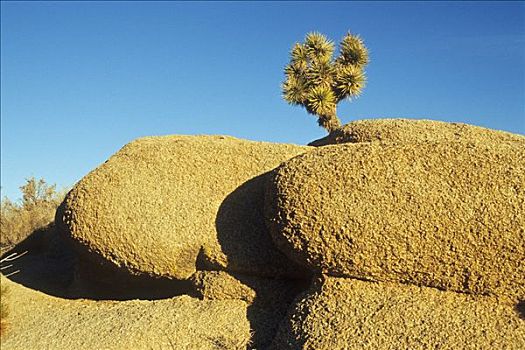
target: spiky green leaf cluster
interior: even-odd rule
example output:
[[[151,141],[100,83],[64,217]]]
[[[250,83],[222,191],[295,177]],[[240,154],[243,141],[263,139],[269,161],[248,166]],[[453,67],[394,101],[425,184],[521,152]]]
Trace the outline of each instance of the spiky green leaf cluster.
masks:
[[[340,43],[340,55],[334,59],[334,43],[326,38],[323,34],[314,32],[307,34],[304,43],[297,43],[292,47],[290,63],[285,68],[286,79],[282,86],[284,99],[291,104],[304,106],[309,113],[318,116],[320,125],[331,131],[340,126],[336,113],[336,106],[341,100],[358,96],[361,92],[366,82],[364,68],[369,61],[368,52],[362,40],[357,36],[348,33]]]
[[[340,47],[340,55],[337,60],[344,65],[351,65],[361,69],[368,64],[369,60],[368,51],[365,46],[363,41],[359,36],[348,33],[341,42]]]

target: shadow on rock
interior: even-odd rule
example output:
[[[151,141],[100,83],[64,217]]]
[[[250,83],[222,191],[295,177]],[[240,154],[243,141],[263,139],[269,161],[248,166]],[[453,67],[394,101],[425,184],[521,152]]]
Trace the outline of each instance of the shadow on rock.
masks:
[[[86,262],[76,254],[69,244],[60,237],[54,224],[36,230],[25,239],[3,255],[2,258],[15,253],[21,257],[8,262],[10,266],[2,271],[9,279],[26,287],[54,296],[68,299],[117,300],[143,299],[150,300],[167,298],[183,294],[191,294],[190,284],[186,281],[173,280],[166,278],[155,278],[129,275],[119,271],[106,271],[103,266],[98,266]],[[91,276],[104,276],[100,280]]]
[[[52,223],[47,226],[40,228],[36,230],[10,250],[3,255],[2,258],[15,254],[19,257],[9,262],[10,266],[8,268],[4,265],[2,271],[11,280],[32,289],[38,290],[47,294],[63,297],[64,292],[71,283],[73,279],[74,263],[75,258],[71,252],[57,237],[55,225]]]
[[[286,315],[290,305],[298,294],[306,290],[310,284],[308,280],[304,280],[276,278],[266,278],[222,271],[199,271],[190,278],[195,288],[196,296],[203,300],[241,300],[247,303],[246,316],[250,324],[252,334],[251,341],[251,348],[258,349],[266,349],[271,343],[278,329],[281,322]]]
[[[242,282],[249,286],[257,292],[257,296],[253,303],[247,308],[247,317],[253,332],[252,339],[252,345],[257,349],[267,349],[271,344],[283,320],[287,315],[289,307],[295,300],[297,296],[301,295],[309,288],[310,280],[276,280],[267,286],[252,282],[248,279],[239,278]]]
[[[519,315],[521,319],[525,320],[525,300],[520,300],[516,305],[516,307],[515,308]]]
[[[226,256],[227,262],[222,265],[213,262],[214,257],[204,257],[208,262],[204,269],[226,269],[231,272],[241,273],[249,275],[274,278],[278,277],[309,278],[309,272],[291,261],[282,253],[278,249],[273,242],[265,222],[264,211],[265,192],[267,184],[270,180],[273,172],[268,172],[247,181],[237,188],[225,198],[219,207],[215,222],[217,237],[222,253]]]
[[[275,246],[265,222],[264,209],[265,193],[267,184],[274,172],[267,172],[245,182],[226,197],[219,207],[215,223],[217,232],[217,236],[222,252],[227,258],[227,266],[209,265],[205,267],[213,269],[225,269],[231,273],[244,284],[254,290],[257,296],[248,308],[247,316],[253,332],[252,346],[263,349],[270,345],[282,319],[285,317],[290,304],[298,294],[308,288],[310,280],[310,272],[291,261]]]

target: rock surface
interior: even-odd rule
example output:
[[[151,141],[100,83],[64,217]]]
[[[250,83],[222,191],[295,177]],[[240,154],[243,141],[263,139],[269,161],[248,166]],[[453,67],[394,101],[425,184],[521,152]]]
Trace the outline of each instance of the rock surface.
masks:
[[[262,217],[265,183],[269,172],[285,160],[306,151],[309,147],[248,141],[222,136],[164,136],[142,138],[128,144],[103,164],[83,178],[70,192],[57,212],[56,221],[62,232],[67,236],[81,256],[95,265],[103,265],[108,270],[123,271],[128,274],[185,279],[195,273],[198,256],[214,268],[267,276],[295,274],[297,269],[273,246]]]
[[[428,121],[378,120],[355,122],[315,144],[349,143],[318,148],[246,141],[223,136],[171,136],[142,138],[129,144],[80,181],[67,196],[56,214],[56,228],[72,245],[55,247],[75,248],[63,256],[49,253],[52,244],[41,244],[41,252],[13,265],[24,272],[4,281],[9,286],[10,330],[2,340],[2,349],[48,348],[59,349],[265,349],[269,346],[274,349],[523,349],[525,340],[525,137],[467,125]],[[22,287],[19,283],[60,297],[53,297]],[[57,271],[68,272],[64,278],[50,278]],[[317,278],[308,290],[311,274]],[[68,300],[72,298],[89,298],[94,300]]]
[[[242,300],[248,303],[247,315],[252,329],[252,345],[254,349],[267,349],[274,338],[280,323],[284,318],[290,305],[297,294],[308,288],[309,281],[262,278],[237,274],[232,275],[222,271],[197,271],[191,279],[198,298],[205,300]]]
[[[2,278],[1,284],[8,286],[7,303],[9,310],[7,321],[7,328],[1,339],[1,348],[7,350],[26,349],[80,350],[103,349],[108,350],[135,349],[139,350],[154,349],[176,349],[211,350],[228,349],[245,350],[251,336],[249,321],[246,314],[247,304],[239,300],[217,301],[203,301],[186,296],[150,301],[139,300],[131,301],[110,301],[70,300],[52,297]]]
[[[439,290],[432,288],[412,286],[386,282],[378,283],[332,277],[328,277],[323,281],[318,281],[312,288],[291,310],[287,319],[282,325],[271,349],[280,350],[328,350],[371,349],[375,350],[398,349],[424,350],[429,349],[453,350],[458,349],[484,350],[499,349],[525,349],[525,323],[511,301],[488,296],[477,296]]]
[[[257,303],[260,305],[281,304],[289,303],[298,293],[308,287],[308,280],[272,279],[237,274],[233,275],[223,271],[198,271],[190,278],[197,297],[204,300],[242,300],[250,304]]]
[[[460,123],[450,123],[439,121],[419,119],[405,119],[397,118],[395,119],[372,119],[358,120],[347,124],[340,129],[321,139],[313,141],[308,145],[315,146],[323,146],[332,144],[368,142],[412,143],[433,141],[436,142],[450,142],[459,141],[495,143],[513,141],[525,143],[525,137],[521,135]]]
[[[280,248],[296,261],[319,273],[380,281],[396,281],[479,294],[494,294],[525,298],[525,171],[525,147],[520,142],[495,144],[455,142],[451,143],[390,144],[370,143],[348,144],[323,147],[290,160],[279,167],[268,189],[267,216],[273,238]]]

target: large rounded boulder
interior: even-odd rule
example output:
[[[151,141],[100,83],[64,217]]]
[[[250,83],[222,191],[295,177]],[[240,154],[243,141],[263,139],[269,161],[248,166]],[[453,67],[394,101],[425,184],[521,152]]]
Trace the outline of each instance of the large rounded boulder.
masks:
[[[222,136],[164,136],[142,138],[128,144],[103,164],[83,178],[69,193],[57,212],[56,220],[59,227],[83,259],[97,266],[134,275],[186,279],[194,273],[198,264],[210,264],[209,268],[222,269],[262,276],[293,275],[298,271],[273,245],[263,219],[264,192],[269,172],[282,162],[307,150],[308,147],[248,141]]]
[[[507,295],[523,299],[525,295],[525,167],[525,143],[517,142],[496,144],[459,142],[447,143],[422,142],[413,144],[363,143],[326,146],[293,158],[278,168],[267,192],[267,219],[274,241],[290,258],[317,273],[377,281],[395,281],[470,293]]]
[[[462,123],[451,123],[440,121],[421,119],[386,118],[388,119],[366,119],[353,121],[334,131],[325,137],[311,142],[309,145],[316,147],[334,144],[368,142],[412,143],[423,142],[454,142],[459,141],[491,143],[495,143],[511,141],[525,142],[525,136],[515,134]]]
[[[327,277],[322,280],[316,281],[309,291],[291,308],[276,337],[271,348],[277,350],[321,350],[366,349],[375,350],[408,349],[420,350],[433,349],[525,349],[525,322],[515,304],[503,298],[442,291],[432,288],[387,282],[377,283],[343,278]]]

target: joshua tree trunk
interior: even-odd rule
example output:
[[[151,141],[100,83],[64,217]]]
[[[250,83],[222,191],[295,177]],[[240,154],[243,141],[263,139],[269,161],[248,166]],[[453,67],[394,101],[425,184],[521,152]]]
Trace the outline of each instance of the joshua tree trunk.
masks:
[[[318,116],[318,121],[319,125],[326,129],[328,133],[332,133],[333,132],[341,127],[341,124],[339,119],[335,113],[331,115],[322,115]]]

